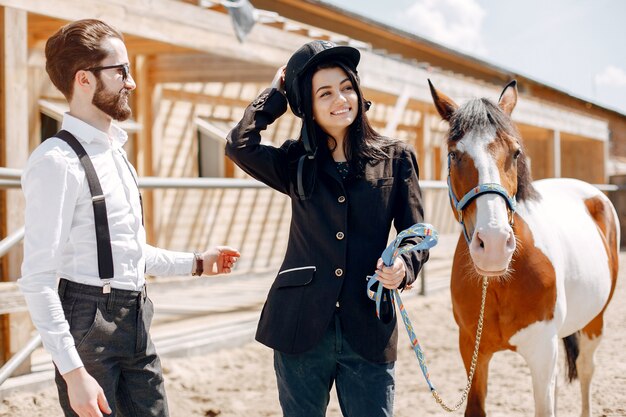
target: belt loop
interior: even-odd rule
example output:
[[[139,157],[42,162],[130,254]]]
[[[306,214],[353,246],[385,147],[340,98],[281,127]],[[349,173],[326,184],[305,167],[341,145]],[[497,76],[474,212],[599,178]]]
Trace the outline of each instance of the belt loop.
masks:
[[[63,301],[65,297],[65,294],[68,280],[61,278],[59,282],[58,291],[59,297],[61,301]]]

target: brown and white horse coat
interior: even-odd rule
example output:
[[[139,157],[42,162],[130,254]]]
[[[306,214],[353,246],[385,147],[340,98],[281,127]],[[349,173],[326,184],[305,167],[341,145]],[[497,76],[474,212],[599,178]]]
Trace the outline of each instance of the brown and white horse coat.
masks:
[[[570,379],[578,374],[581,384],[583,417],[591,415],[590,386],[593,369],[593,356],[602,334],[602,316],[615,287],[618,268],[619,230],[616,212],[607,197],[595,187],[581,181],[570,179],[549,179],[531,182],[521,139],[509,117],[517,101],[517,85],[513,82],[505,88],[497,105],[485,99],[473,99],[461,107],[430,85],[437,111],[450,123],[448,142],[451,190],[458,199],[480,184],[500,184],[517,203],[516,212],[509,210],[504,198],[497,194],[481,194],[464,210],[463,218],[469,242],[461,234],[454,257],[451,280],[451,291],[454,315],[459,327],[459,345],[465,365],[469,371],[478,317],[482,275],[491,277],[486,301],[484,327],[476,371],[465,414],[469,416],[484,416],[489,362],[495,352],[507,349],[516,351],[523,356],[531,371],[536,416],[555,416],[558,340],[564,339],[570,367]]]

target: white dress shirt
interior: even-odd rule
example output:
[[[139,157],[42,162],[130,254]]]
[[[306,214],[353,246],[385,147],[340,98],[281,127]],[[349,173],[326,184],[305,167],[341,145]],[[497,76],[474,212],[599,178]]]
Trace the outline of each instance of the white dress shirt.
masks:
[[[18,282],[27,302],[32,319],[42,337],[43,343],[62,375],[83,365],[75,348],[57,291],[58,278],[93,286],[102,286],[109,281],[112,288],[140,291],[145,284],[144,272],[151,275],[191,275],[194,257],[192,253],[175,252],[156,248],[146,244],[146,236],[142,221],[139,193],[134,179],[136,171],[131,172],[125,160],[126,154],[122,147],[127,140],[126,132],[112,125],[111,136],[66,113],[63,119],[62,129],[69,131],[79,140],[91,158],[102,187],[107,209],[115,276],[109,280],[100,279],[99,272],[92,199],[84,171],[75,153],[67,143],[58,138],[49,138],[34,150],[22,175],[22,186],[26,200],[24,250],[22,277]]]

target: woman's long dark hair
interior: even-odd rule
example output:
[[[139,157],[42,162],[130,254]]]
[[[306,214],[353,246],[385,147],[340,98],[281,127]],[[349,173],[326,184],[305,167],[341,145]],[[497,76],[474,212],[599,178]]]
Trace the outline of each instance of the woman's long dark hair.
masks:
[[[375,163],[387,157],[385,149],[392,141],[388,138],[382,136],[375,131],[370,124],[366,114],[369,104],[364,98],[356,72],[347,63],[340,59],[321,63],[307,71],[301,78],[300,85],[304,118],[303,127],[309,126],[309,136],[316,145],[324,152],[329,147],[332,151],[337,145],[336,140],[323,131],[321,127],[313,119],[313,103],[312,80],[314,74],[320,69],[335,68],[340,68],[346,73],[358,97],[358,111],[356,119],[349,127],[347,140],[343,143],[345,155],[350,163],[351,176],[362,177],[367,162]],[[331,146],[325,146],[329,140]]]

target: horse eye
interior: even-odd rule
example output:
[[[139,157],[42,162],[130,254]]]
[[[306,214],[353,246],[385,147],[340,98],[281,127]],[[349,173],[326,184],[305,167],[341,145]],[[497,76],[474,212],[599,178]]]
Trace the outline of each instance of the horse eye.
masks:
[[[456,152],[454,151],[450,151],[448,154],[448,158],[451,160],[456,160]]]
[[[518,159],[521,154],[521,150],[519,149],[517,149],[514,154],[513,157],[514,159]]]

